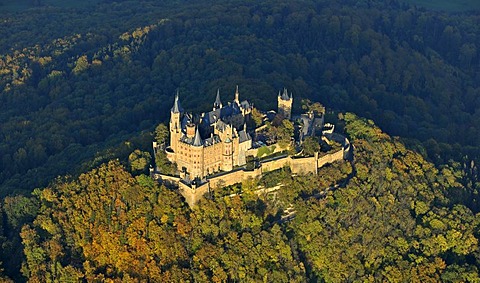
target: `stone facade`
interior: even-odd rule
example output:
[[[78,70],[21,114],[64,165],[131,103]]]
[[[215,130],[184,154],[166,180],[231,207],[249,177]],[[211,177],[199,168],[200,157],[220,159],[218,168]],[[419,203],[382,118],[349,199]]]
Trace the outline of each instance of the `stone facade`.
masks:
[[[203,180],[208,176],[220,172],[228,172],[238,166],[246,165],[246,158],[252,150],[252,139],[246,128],[246,123],[249,119],[253,107],[247,100],[241,101],[237,85],[233,101],[223,105],[218,91],[211,111],[203,113],[198,117],[184,111],[182,107],[177,93],[171,112],[169,127],[170,133],[170,144],[166,149],[167,158],[176,165],[181,176],[188,182],[198,179]],[[278,113],[290,120],[293,100],[293,96],[284,89],[283,93],[278,95]]]
[[[288,95],[287,89],[285,88],[283,92],[284,93],[278,93],[277,101],[278,107],[278,114],[282,115],[285,119],[291,119],[291,115],[293,100],[293,94]]]
[[[252,140],[246,129],[245,123],[249,118],[252,107],[247,101],[239,102],[239,92],[237,87],[234,100],[225,105],[221,103],[219,91],[213,106],[213,111],[201,114],[200,119],[196,120],[192,114],[186,113],[180,105],[178,94],[171,109],[170,128],[170,145],[166,150],[168,159],[177,165],[178,169],[186,180],[204,180],[206,176],[222,171],[231,171],[234,167],[246,164],[246,153],[252,146]]]

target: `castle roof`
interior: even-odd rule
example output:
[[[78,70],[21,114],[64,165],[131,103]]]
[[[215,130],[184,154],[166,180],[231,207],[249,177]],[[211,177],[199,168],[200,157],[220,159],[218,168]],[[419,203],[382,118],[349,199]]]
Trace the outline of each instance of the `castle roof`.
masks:
[[[223,132],[226,129],[228,125],[224,122],[221,120],[219,120],[216,125],[216,128],[221,131]]]
[[[212,135],[211,137],[204,140],[204,144],[205,146],[209,146],[220,142],[220,137],[219,139],[218,135]]]
[[[290,95],[289,97],[288,92],[286,88],[284,88],[284,90],[282,94],[280,96],[280,92],[279,91],[279,95],[282,100],[290,100]]]
[[[183,109],[180,104],[179,99],[179,95],[177,90],[177,95],[176,93],[174,104],[172,108],[171,107],[171,112],[174,113],[179,113],[183,112]]]
[[[245,100],[241,102],[240,105],[243,109],[249,109],[251,107],[250,103],[246,100]]]
[[[220,96],[219,89],[217,89],[216,99],[215,100],[214,105],[216,108],[220,108],[222,105],[220,98]]]
[[[199,130],[197,126],[196,133],[194,139],[193,146],[201,146],[203,145],[202,140],[200,136]]]
[[[246,141],[251,140],[251,136],[244,130],[242,130],[238,132],[239,138],[239,142],[241,143]]]
[[[239,94],[238,85],[236,86],[235,97],[234,102],[239,103]]]
[[[239,114],[241,113],[241,111],[239,107],[236,103],[229,103],[229,104],[220,108],[210,111],[206,113],[205,114],[203,118],[205,122],[209,125],[219,121],[221,119]],[[249,103],[245,101],[241,103],[245,105],[247,105]]]

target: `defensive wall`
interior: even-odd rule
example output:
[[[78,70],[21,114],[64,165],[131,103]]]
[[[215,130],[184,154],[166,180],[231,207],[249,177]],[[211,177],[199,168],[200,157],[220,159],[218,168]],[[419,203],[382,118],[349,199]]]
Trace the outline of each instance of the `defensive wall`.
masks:
[[[206,193],[210,191],[210,184],[207,182],[203,184],[198,185],[191,185],[187,184],[182,181],[179,181],[178,186],[178,190],[181,195],[185,198],[185,200],[190,207],[193,207]]]
[[[167,185],[178,187],[179,192],[185,199],[189,206],[193,206],[202,198],[204,194],[208,192],[212,189],[233,185],[241,182],[250,178],[257,178],[261,177],[263,173],[283,168],[288,166],[293,174],[306,174],[310,173],[317,174],[319,168],[327,164],[344,159],[344,154],[345,147],[334,152],[319,157],[317,152],[314,157],[301,157],[297,158],[289,156],[283,156],[269,160],[262,161],[258,167],[253,170],[247,170],[244,168],[239,168],[235,170],[215,175],[207,178],[202,184],[190,185],[184,182],[181,178],[157,173],[153,174],[154,178],[161,181]]]

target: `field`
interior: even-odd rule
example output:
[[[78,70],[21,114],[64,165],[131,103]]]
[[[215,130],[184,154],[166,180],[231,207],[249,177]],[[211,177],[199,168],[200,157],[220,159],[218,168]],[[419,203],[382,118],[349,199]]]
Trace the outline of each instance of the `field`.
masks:
[[[81,1],[69,0],[12,0],[0,0],[0,12],[20,12],[28,9],[37,7],[42,6],[49,6],[67,8],[81,8],[96,4],[101,0],[85,0]]]
[[[449,12],[457,12],[476,11],[480,10],[480,1],[476,0],[458,0],[454,1],[450,0],[405,0],[405,2],[418,5],[418,6],[422,6],[429,9],[437,10]]]

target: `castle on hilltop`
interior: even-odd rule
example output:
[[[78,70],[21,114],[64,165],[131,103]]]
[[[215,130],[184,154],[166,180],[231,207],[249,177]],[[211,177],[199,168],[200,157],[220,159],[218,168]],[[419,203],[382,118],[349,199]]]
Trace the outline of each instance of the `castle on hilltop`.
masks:
[[[213,189],[232,185],[251,178],[260,178],[264,173],[286,167],[290,168],[292,174],[318,174],[318,169],[329,163],[351,158],[350,142],[345,136],[334,133],[334,125],[324,123],[325,108],[319,107],[316,114],[311,109],[306,113],[292,117],[293,96],[288,94],[286,89],[278,93],[277,102],[278,110],[262,113],[254,108],[247,100],[241,101],[237,85],[233,101],[223,104],[218,90],[211,111],[196,115],[185,112],[181,106],[178,92],[171,109],[169,126],[170,136],[170,142],[168,146],[153,143],[155,155],[159,150],[166,155],[167,159],[175,165],[177,171],[173,176],[152,168],[151,173],[153,178],[169,186],[177,188],[179,192],[190,206],[194,206],[204,195]],[[296,121],[293,125],[297,132],[295,140],[287,146],[296,153],[287,153],[285,148],[276,140],[272,143],[268,143],[269,128],[284,125],[285,119]],[[320,136],[322,141],[328,144],[332,141],[341,145],[321,154],[317,150],[313,154],[305,154],[302,145],[307,137]],[[263,123],[259,127],[247,129],[247,124],[251,125],[250,120],[258,120],[258,114],[262,115]]]
[[[180,174],[185,180],[203,180],[207,176],[221,171],[225,172],[232,171],[234,167],[246,164],[247,151],[252,148],[252,138],[247,131],[246,124],[251,118],[251,114],[253,107],[247,100],[240,101],[238,87],[237,85],[233,101],[223,105],[218,89],[212,110],[197,116],[185,112],[182,107],[177,93],[171,112],[169,127],[170,135],[170,144],[166,149],[167,158],[173,163],[175,163]],[[278,95],[278,113],[287,119],[291,119],[291,113],[293,98],[286,90]]]

